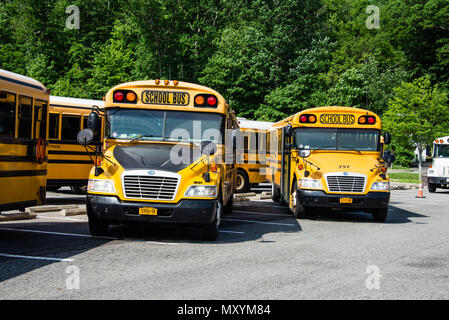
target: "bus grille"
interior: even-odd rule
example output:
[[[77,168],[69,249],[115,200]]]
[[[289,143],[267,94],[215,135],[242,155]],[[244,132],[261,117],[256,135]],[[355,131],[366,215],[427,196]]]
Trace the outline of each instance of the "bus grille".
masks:
[[[170,177],[165,177],[134,175],[127,175],[123,178],[125,197],[129,198],[133,198],[155,200],[174,200],[179,180],[178,178]]]
[[[337,176],[327,176],[327,180],[328,188],[330,192],[340,192],[359,193],[363,193],[365,188],[365,184],[366,178],[362,176]]]

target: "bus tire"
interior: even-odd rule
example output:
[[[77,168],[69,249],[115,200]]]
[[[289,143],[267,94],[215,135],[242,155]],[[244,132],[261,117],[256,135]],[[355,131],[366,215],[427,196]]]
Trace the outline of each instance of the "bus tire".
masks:
[[[383,222],[386,220],[388,213],[388,208],[378,208],[380,209],[375,209],[373,213],[372,212],[373,218],[373,220],[377,222]]]
[[[294,216],[298,219],[302,219],[306,217],[307,215],[307,209],[300,203],[299,194],[297,191],[297,183],[294,183],[293,186],[293,191],[291,195],[295,200],[295,204],[293,208],[292,207]]]
[[[281,201],[280,200],[280,189],[276,186],[274,182],[274,177],[272,180],[272,201],[277,202]]]
[[[243,170],[242,169],[238,169],[237,172],[237,180],[235,192],[238,193],[244,193],[249,191],[250,190],[250,186],[248,174]]]
[[[109,223],[106,221],[94,217],[92,210],[88,204],[87,207],[87,211],[89,228],[90,234],[93,236],[104,236],[107,234],[109,227]]]
[[[431,193],[435,193],[437,188],[435,184],[428,183],[428,191]]]
[[[224,213],[229,214],[231,214],[233,210],[233,203],[234,195],[231,195],[226,204],[224,208]]]
[[[218,229],[220,224],[221,218],[222,208],[221,201],[217,200],[217,212],[214,219],[212,223],[205,224],[203,227],[203,239],[207,241],[214,241],[217,239],[218,235]]]

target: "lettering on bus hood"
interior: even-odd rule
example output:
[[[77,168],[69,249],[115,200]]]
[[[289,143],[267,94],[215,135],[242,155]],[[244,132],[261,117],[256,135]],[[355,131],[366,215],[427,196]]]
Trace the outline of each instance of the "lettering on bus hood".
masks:
[[[121,146],[117,145],[114,149],[113,154],[115,158],[125,170],[137,169],[162,170],[172,172],[177,172],[189,166],[190,164],[199,159],[201,155],[191,149],[189,163],[182,162],[178,164],[173,163],[170,158],[170,154],[172,151],[173,145],[151,144],[145,145]]]
[[[322,114],[320,117],[320,122],[323,124],[354,124],[355,122],[355,116],[351,114]]]

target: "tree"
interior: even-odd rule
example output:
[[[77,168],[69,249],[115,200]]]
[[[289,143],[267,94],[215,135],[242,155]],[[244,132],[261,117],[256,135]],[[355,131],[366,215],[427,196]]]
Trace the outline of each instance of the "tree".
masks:
[[[391,133],[393,143],[404,149],[413,150],[417,148],[420,155],[426,147],[431,145],[435,137],[446,135],[449,124],[449,117],[448,98],[446,94],[439,90],[437,86],[431,84],[429,77],[422,77],[410,82],[404,82],[398,87],[394,89],[394,97],[390,100],[388,109],[383,116],[383,128]],[[419,159],[420,173],[421,171],[421,156]]]

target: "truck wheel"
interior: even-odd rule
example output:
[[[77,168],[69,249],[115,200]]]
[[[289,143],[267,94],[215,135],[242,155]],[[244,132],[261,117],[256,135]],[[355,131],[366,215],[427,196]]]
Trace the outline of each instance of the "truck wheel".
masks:
[[[205,224],[203,227],[203,239],[207,241],[214,241],[217,239],[218,235],[218,228],[220,224],[221,220],[221,216],[222,206],[220,201],[218,201],[217,206],[218,206],[216,215],[214,221],[211,223]]]
[[[96,218],[93,214],[92,210],[88,204],[87,207],[87,211],[90,234],[94,236],[105,236],[107,233],[109,227],[109,223],[106,221]]]
[[[238,169],[237,174],[237,180],[235,192],[238,193],[244,193],[248,191],[249,191],[250,187],[249,178],[247,174],[244,170]]]
[[[292,209],[294,216],[298,219],[302,219],[306,217],[307,215],[307,210],[300,202],[299,198],[299,194],[297,191],[297,184],[295,183],[294,182],[293,191],[291,195],[291,196],[293,200],[293,205]]]
[[[428,191],[431,193],[435,193],[436,189],[436,185],[429,183],[428,184]]]
[[[375,209],[373,213],[372,212],[373,218],[373,220],[377,222],[383,222],[386,220],[388,213],[388,208],[381,208],[379,209]]]
[[[274,177],[272,180],[272,201],[277,202],[279,202],[280,198],[280,189],[276,187],[275,183],[274,182]]]

